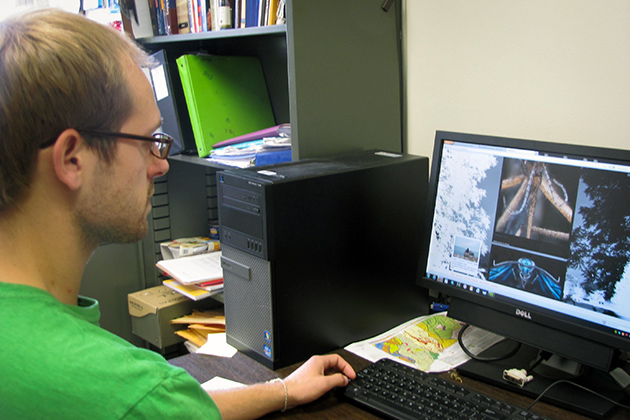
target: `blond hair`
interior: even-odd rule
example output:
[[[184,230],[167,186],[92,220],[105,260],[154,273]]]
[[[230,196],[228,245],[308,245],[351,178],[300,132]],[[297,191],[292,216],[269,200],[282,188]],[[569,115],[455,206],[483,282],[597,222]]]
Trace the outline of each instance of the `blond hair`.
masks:
[[[29,185],[34,171],[39,146],[55,138],[66,128],[118,130],[130,113],[133,99],[128,92],[126,66],[133,62],[142,67],[151,65],[151,60],[135,43],[119,32],[76,14],[51,9],[28,13],[0,23],[0,134],[0,211],[12,207]],[[115,146],[113,142],[86,138],[90,145],[98,150],[103,159],[110,161]]]

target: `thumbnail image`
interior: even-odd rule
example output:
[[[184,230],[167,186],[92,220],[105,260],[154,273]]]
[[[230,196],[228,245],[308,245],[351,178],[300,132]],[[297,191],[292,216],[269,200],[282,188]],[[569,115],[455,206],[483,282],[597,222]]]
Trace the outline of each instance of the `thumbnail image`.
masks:
[[[495,245],[492,251],[492,262],[488,274],[488,280],[492,282],[534,293],[538,295],[562,301],[564,284],[565,262],[513,249],[500,247]]]
[[[476,276],[478,270],[480,253],[482,244],[480,240],[459,236],[456,235],[453,248],[453,258],[451,262],[451,270],[472,276]]]
[[[563,165],[540,162],[506,158],[504,161],[500,194],[497,209],[495,232],[509,236],[536,240],[549,243],[567,245],[570,235],[574,212],[574,206],[580,169]]]

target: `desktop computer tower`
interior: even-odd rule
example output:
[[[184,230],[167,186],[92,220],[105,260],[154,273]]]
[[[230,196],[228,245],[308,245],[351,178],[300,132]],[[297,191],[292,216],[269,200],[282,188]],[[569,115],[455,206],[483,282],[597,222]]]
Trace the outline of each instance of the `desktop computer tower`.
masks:
[[[418,262],[420,258],[428,179],[428,158],[375,151],[365,151],[346,156],[306,160],[264,167],[219,171],[217,175],[227,340],[230,344],[267,367],[276,369],[381,333],[401,323],[428,312],[428,298],[424,290],[415,285]]]

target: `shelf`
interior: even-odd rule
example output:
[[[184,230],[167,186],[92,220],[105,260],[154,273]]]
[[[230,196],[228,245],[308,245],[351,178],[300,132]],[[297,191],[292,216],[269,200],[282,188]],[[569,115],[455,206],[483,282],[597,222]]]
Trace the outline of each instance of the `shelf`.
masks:
[[[136,40],[144,46],[150,47],[156,45],[162,45],[174,43],[191,42],[214,40],[231,39],[256,36],[271,36],[275,35],[286,36],[286,31],[287,27],[284,25],[277,25],[236,29],[230,29],[219,31],[211,31],[196,33],[181,34],[164,36],[158,36],[142,38]]]
[[[198,165],[205,166],[213,168],[220,170],[227,169],[233,169],[234,167],[219,164],[211,162],[206,159],[193,155],[181,155],[177,155],[169,156],[168,159],[177,161],[190,163]]]
[[[204,158],[199,157],[194,155],[183,155],[175,155],[167,157],[171,161],[185,162],[186,163],[213,168],[218,170],[235,169],[240,168],[236,166],[231,166],[219,164],[211,162]]]

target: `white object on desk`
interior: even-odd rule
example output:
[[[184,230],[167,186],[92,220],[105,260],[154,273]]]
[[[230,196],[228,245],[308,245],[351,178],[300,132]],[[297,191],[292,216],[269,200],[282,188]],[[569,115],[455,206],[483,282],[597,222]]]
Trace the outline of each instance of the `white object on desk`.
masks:
[[[222,390],[242,387],[247,386],[241,383],[217,376],[201,384],[202,388],[207,392],[212,391]]]
[[[196,353],[201,354],[212,355],[222,357],[232,357],[237,353],[237,349],[227,343],[226,338],[226,333],[214,333],[212,334],[208,334],[208,338],[206,344],[199,348]]]

